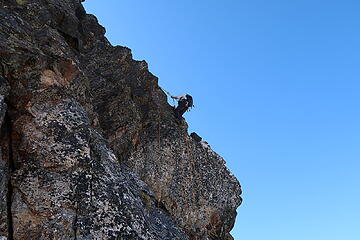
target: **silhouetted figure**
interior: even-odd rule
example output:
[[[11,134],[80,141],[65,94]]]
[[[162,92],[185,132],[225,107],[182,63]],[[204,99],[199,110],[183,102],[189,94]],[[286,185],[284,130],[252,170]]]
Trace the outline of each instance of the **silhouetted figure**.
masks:
[[[183,114],[188,110],[188,109],[193,107],[193,100],[191,96],[187,94],[183,95],[177,96],[171,96],[171,98],[178,100],[178,105],[175,109],[175,114],[178,119],[181,119]]]

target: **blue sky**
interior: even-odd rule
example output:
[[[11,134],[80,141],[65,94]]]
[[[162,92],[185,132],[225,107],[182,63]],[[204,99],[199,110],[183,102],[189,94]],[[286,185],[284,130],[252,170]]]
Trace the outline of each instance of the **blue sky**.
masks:
[[[232,233],[237,240],[360,240],[360,234],[360,81],[360,2],[353,0],[251,0],[145,1],[122,0],[94,1],[86,0],[85,5],[88,12],[96,15],[107,31],[106,35],[113,45],[129,46],[135,59],[148,61],[151,72],[159,77],[160,85],[175,95],[186,93],[193,95],[196,108],[185,115],[191,131],[195,131],[226,159],[228,166],[242,184],[244,203],[238,210],[236,225]]]

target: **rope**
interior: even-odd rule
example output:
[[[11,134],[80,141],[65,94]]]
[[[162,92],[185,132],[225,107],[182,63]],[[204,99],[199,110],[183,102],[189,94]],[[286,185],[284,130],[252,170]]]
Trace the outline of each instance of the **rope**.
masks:
[[[171,97],[172,96],[171,93],[170,93],[161,87],[159,86],[161,90],[165,92],[167,95]]]
[[[172,94],[161,87],[159,86],[161,90],[165,93],[167,93],[165,94],[172,98],[173,104],[174,107],[175,105],[175,101],[172,97]]]

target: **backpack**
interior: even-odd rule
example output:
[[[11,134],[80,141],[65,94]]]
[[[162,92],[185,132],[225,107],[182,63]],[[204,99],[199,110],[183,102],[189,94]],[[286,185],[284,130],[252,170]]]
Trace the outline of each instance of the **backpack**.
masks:
[[[192,96],[191,96],[187,94],[186,93],[187,107],[191,108],[194,107],[193,102],[193,100]]]

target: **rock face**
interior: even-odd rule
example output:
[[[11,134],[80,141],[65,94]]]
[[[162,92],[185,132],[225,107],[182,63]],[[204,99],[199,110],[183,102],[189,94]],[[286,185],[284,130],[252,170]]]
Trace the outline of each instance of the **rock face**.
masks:
[[[156,77],[149,72],[146,62],[133,60],[130,50],[126,47],[112,46],[104,36],[105,29],[98,24],[95,16],[86,14],[79,0],[18,0],[14,1],[0,0],[0,110],[1,140],[0,163],[0,239],[190,239],[233,239],[229,233],[233,226],[236,215],[236,209],[241,203],[241,189],[238,182],[225,166],[225,161],[205,144],[196,141],[188,135],[186,122],[177,122],[172,108],[167,102],[166,96],[158,86]]]

